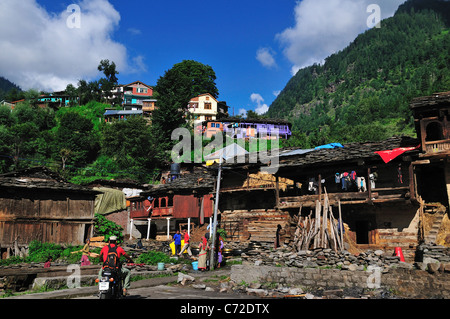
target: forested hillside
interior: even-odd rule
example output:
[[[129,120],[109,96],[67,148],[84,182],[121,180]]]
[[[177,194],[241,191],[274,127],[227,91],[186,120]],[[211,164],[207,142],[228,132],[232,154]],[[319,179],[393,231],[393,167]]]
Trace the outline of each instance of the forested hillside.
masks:
[[[409,105],[412,98],[450,90],[450,2],[431,0],[411,0],[402,5],[393,17],[382,21],[382,27],[369,30],[359,36],[345,49],[328,57],[323,65],[313,65],[298,71],[270,107],[267,116],[278,118],[288,118],[293,122],[294,135],[288,144],[305,147],[309,147],[332,142],[353,142],[379,140],[395,135],[415,135]]]
[[[21,88],[3,77],[0,76],[0,101],[4,100],[5,99],[10,100],[10,101],[16,98],[19,93],[22,92]]]

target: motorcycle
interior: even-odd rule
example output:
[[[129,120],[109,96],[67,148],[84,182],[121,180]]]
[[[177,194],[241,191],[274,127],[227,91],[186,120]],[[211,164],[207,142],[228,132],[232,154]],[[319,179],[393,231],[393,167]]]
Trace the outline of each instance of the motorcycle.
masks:
[[[113,270],[108,268],[102,269],[102,274],[101,278],[96,280],[99,285],[99,299],[119,299],[123,297],[122,281],[120,274],[120,270]]]

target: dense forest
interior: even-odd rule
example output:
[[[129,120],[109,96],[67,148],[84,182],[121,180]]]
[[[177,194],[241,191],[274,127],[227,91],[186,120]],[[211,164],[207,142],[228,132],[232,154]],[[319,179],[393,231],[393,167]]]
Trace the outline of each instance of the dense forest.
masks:
[[[154,91],[155,96],[158,100],[158,108],[154,113],[151,126],[143,117],[133,117],[126,120],[106,124],[103,118],[106,108],[111,108],[109,97],[102,88],[111,88],[117,84],[117,73],[114,62],[101,60],[98,71],[103,71],[105,76],[99,80],[88,82],[80,80],[77,87],[69,84],[65,93],[74,98],[78,98],[79,103],[75,103],[73,99],[68,107],[57,108],[47,107],[41,108],[36,105],[36,98],[41,92],[30,90],[22,93],[26,100],[19,103],[12,109],[8,106],[0,106],[0,173],[16,170],[32,166],[45,166],[60,173],[73,183],[84,184],[97,179],[131,179],[144,183],[151,183],[159,181],[160,170],[171,163],[171,148],[179,141],[171,140],[172,131],[176,128],[184,126],[192,131],[186,120],[186,110],[190,99],[204,92],[210,92],[217,97],[219,93],[215,83],[216,75],[212,68],[199,62],[189,60],[178,63],[160,77]],[[8,93],[12,97],[16,92],[17,88],[12,87]]]
[[[450,2],[433,0],[410,0],[400,7],[394,17],[382,21],[381,29],[371,29],[360,35],[345,49],[328,57],[323,65],[315,65],[299,70],[274,102],[265,116],[273,118],[284,118],[292,121],[294,134],[283,146],[311,147],[332,142],[344,143],[385,139],[394,135],[415,135],[409,105],[412,98],[450,90]],[[82,184],[96,179],[129,178],[145,183],[158,182],[160,170],[171,162],[170,151],[176,142],[170,138],[174,128],[186,127],[186,108],[191,97],[206,92],[218,96],[215,73],[211,67],[195,61],[185,61],[176,64],[162,75],[154,88],[155,97],[158,101],[158,107],[153,116],[151,125],[144,119],[139,117],[107,124],[102,119],[105,109],[112,106],[105,101],[112,101],[106,92],[118,82],[114,61],[102,60],[97,68],[105,75],[100,80],[88,82],[80,80],[77,87],[68,84],[65,92],[74,99],[70,106],[57,109],[37,107],[32,99],[41,93],[31,89],[25,92],[6,79],[0,78],[0,93],[8,100],[27,99],[12,110],[7,106],[0,106],[0,173],[38,165],[46,166],[60,173],[72,182]],[[257,116],[253,112],[249,112],[248,117]]]
[[[332,142],[340,143],[382,140],[394,135],[415,135],[409,104],[412,98],[450,90],[450,2],[431,0],[411,0],[401,5],[394,16],[382,21],[382,27],[371,29],[360,35],[347,47],[341,51],[328,57],[322,65],[314,65],[302,69],[293,77],[270,107],[267,116],[278,118],[288,118],[292,121],[294,134],[288,145],[292,146],[311,147]]]
[[[24,98],[24,93],[20,87],[13,83],[3,77],[0,76],[0,101],[5,100],[9,101],[13,101],[18,100]]]

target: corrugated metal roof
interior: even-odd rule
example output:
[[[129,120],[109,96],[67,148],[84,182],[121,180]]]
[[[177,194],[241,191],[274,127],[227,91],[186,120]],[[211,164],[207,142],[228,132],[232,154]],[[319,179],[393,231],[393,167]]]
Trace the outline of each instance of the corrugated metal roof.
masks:
[[[143,111],[141,110],[106,110],[106,113],[105,111],[104,116],[111,115],[142,115],[143,113]]]

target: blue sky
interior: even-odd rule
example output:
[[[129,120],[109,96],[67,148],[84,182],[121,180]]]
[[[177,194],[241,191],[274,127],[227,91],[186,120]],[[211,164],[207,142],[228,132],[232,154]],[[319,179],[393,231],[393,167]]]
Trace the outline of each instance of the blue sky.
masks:
[[[315,62],[319,63],[330,54],[344,48],[360,33],[369,28],[367,20],[371,13],[367,9],[370,4],[377,4],[381,10],[381,18],[390,17],[404,0],[241,0],[142,1],[104,0],[72,0],[62,1],[40,0],[1,0],[0,5],[0,30],[7,29],[12,31],[0,34],[0,74],[26,89],[33,88],[48,90],[64,89],[68,83],[75,83],[81,78],[89,80],[99,77],[96,67],[101,59],[110,59],[118,65],[120,83],[124,84],[139,80],[154,86],[160,76],[175,64],[185,60],[192,59],[211,66],[216,71],[219,100],[225,100],[235,114],[247,110],[265,111],[297,70]],[[70,27],[67,22],[75,11],[67,11],[70,4],[79,5],[79,25]]]

